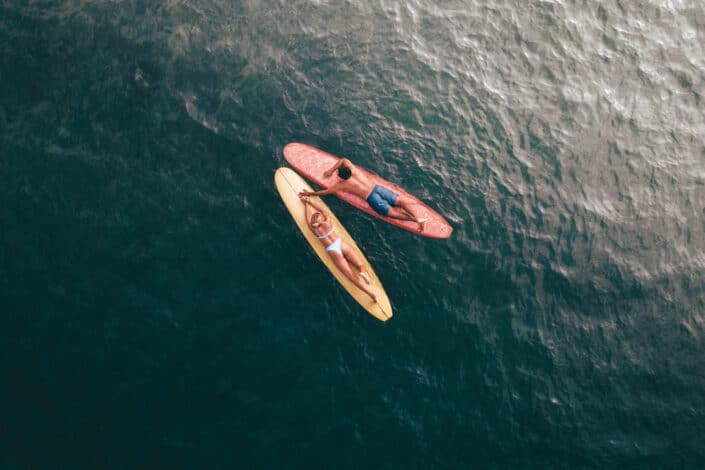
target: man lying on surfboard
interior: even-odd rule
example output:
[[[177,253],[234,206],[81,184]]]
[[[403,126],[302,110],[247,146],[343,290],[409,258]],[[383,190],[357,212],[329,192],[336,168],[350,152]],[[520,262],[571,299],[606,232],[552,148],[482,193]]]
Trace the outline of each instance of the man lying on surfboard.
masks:
[[[366,200],[369,205],[380,215],[396,219],[413,221],[419,224],[418,232],[423,232],[426,223],[430,219],[418,217],[412,208],[413,202],[405,196],[400,195],[380,184],[375,184],[361,171],[346,158],[341,158],[333,167],[323,173],[325,177],[330,177],[336,169],[340,180],[326,189],[313,192],[301,191],[300,195],[314,195],[319,196],[339,192],[347,192],[352,193]]]
[[[306,219],[308,226],[325,247],[329,255],[341,272],[357,286],[371,297],[374,302],[377,302],[376,294],[368,287],[370,283],[370,278],[365,269],[364,263],[356,253],[341,237],[337,235],[333,226],[331,219],[324,208],[310,199],[308,195],[300,194],[299,196],[305,206]],[[349,264],[353,265],[358,269],[359,274],[355,275]]]

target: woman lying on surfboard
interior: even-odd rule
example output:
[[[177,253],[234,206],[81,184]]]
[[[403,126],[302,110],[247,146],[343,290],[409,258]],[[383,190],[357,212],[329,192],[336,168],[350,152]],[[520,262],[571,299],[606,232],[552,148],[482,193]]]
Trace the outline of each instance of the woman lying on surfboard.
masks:
[[[324,208],[310,199],[307,195],[300,194],[299,196],[305,206],[306,219],[308,226],[325,247],[329,255],[341,272],[357,286],[370,296],[376,303],[376,294],[369,288],[370,278],[361,259],[350,246],[346,243],[336,233],[331,220]],[[351,264],[358,269],[359,274],[355,275],[350,265]]]
[[[336,169],[341,180],[326,189],[313,192],[301,191],[301,195],[324,195],[341,191],[352,193],[366,200],[369,205],[380,215],[396,219],[413,221],[419,224],[418,232],[423,232],[426,223],[430,219],[418,217],[412,208],[413,202],[405,196],[400,195],[380,184],[375,184],[361,171],[346,158],[341,158],[333,167],[323,173],[325,177],[330,177]]]

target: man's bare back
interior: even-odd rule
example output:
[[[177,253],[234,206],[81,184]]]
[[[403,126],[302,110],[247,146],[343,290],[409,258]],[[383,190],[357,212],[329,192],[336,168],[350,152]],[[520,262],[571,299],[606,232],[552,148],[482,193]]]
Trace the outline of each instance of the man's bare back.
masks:
[[[344,192],[352,193],[366,200],[373,190],[375,185],[370,179],[346,158],[341,158],[334,167],[324,172],[324,176],[329,177],[340,167],[344,166],[350,170],[350,176],[346,179],[340,178],[337,182],[325,189],[313,192],[303,192],[304,194],[315,195],[319,196],[333,193]]]
[[[334,192],[343,191],[352,193],[366,200],[374,188],[374,184],[367,176],[348,161],[346,161],[346,166],[351,169],[352,175],[347,180],[343,179],[329,188]]]

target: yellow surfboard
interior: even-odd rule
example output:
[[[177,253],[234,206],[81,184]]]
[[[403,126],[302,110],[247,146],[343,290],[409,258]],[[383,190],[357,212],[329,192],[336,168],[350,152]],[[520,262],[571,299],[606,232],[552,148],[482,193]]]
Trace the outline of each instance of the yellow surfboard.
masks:
[[[314,191],[296,172],[288,168],[279,168],[275,173],[275,182],[278,192],[299,228],[315,252],[349,294],[369,313],[380,320],[385,321],[392,317],[392,309],[388,297],[381,284],[376,274],[355,242],[340,222],[320,198],[314,197],[329,213],[337,234],[342,237],[343,241],[352,247],[362,259],[371,280],[371,288],[377,296],[377,302],[373,302],[371,298],[344,275],[337,267],[326,251],[324,246],[311,230],[306,221],[304,204],[297,195],[303,190]],[[351,265],[352,270],[357,273],[356,269]]]

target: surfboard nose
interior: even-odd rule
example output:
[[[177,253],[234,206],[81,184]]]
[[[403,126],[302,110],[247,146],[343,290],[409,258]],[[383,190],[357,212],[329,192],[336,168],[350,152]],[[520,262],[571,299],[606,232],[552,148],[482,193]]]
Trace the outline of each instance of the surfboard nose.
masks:
[[[283,153],[286,158],[287,154],[290,154],[296,152],[297,150],[301,150],[301,148],[305,145],[297,142],[291,142],[287,144],[286,144],[283,149]]]

